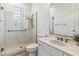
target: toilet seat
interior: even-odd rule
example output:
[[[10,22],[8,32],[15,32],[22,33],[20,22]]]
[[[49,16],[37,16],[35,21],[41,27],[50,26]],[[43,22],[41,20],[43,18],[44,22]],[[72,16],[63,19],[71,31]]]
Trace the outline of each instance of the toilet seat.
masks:
[[[31,44],[26,47],[29,49],[37,48],[39,46],[35,43]]]

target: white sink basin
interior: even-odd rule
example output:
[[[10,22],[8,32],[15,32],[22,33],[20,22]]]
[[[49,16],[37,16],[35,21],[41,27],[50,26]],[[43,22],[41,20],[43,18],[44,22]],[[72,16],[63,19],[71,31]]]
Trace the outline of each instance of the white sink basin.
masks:
[[[50,40],[51,43],[59,46],[65,46],[63,47],[69,46],[69,44],[62,41],[56,40]]]

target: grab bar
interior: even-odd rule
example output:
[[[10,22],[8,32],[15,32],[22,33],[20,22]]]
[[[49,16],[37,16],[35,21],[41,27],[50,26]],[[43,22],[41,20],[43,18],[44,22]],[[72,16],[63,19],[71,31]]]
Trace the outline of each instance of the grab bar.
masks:
[[[26,31],[26,29],[24,30],[8,30],[8,32],[21,32]]]

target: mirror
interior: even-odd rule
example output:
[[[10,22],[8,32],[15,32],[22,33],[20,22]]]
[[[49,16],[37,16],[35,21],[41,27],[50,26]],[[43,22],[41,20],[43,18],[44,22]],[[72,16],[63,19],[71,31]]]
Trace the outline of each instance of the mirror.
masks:
[[[73,36],[74,34],[79,32],[79,6],[77,5],[79,5],[77,2],[76,4],[72,3],[51,3],[50,6],[50,19],[49,23],[50,21],[49,26],[49,33],[51,34],[55,34],[69,36]]]

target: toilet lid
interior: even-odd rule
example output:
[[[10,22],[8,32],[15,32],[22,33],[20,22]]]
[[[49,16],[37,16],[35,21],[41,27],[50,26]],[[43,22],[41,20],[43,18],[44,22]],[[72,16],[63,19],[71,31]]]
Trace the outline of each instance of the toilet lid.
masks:
[[[28,45],[27,48],[37,48],[39,46],[35,43]]]

